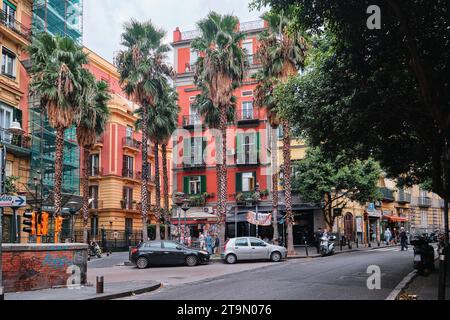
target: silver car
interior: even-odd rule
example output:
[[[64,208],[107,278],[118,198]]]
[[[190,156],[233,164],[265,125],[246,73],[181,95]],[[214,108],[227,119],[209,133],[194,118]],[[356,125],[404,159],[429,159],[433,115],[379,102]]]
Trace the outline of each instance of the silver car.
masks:
[[[235,263],[240,260],[261,260],[266,259],[274,262],[278,262],[287,257],[287,252],[286,248],[279,246],[270,244],[265,242],[260,239],[253,237],[241,237],[237,238],[231,238],[225,243],[223,252],[221,253],[221,257],[226,263],[231,264]]]

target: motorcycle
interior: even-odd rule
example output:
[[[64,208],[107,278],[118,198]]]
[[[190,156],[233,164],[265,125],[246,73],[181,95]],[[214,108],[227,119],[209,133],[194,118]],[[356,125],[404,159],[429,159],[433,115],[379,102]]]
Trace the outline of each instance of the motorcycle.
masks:
[[[95,242],[91,242],[91,244],[89,246],[88,253],[89,257],[94,256],[98,256],[96,257],[101,258],[102,251],[99,245]]]
[[[331,236],[327,237],[328,236],[322,236],[321,239],[320,248],[320,252],[322,256],[333,255],[334,253],[334,242],[336,239],[336,237],[335,236]]]
[[[416,269],[420,275],[426,275],[430,273],[434,270],[435,266],[434,255],[434,249],[429,243],[429,238],[422,235],[411,240],[410,242],[414,247],[414,269]]]

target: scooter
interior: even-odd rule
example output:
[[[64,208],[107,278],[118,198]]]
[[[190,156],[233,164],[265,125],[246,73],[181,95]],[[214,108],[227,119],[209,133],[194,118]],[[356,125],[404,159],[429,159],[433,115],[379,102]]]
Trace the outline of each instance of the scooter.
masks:
[[[429,243],[429,239],[422,235],[411,240],[410,242],[414,247],[414,269],[418,270],[419,275],[426,275],[430,273],[434,270],[435,266],[434,255],[434,249]]]
[[[100,247],[97,242],[90,243],[88,253],[89,257],[94,256],[98,256],[96,257],[101,258],[102,251]]]
[[[328,236],[323,236],[322,238],[321,236],[320,251],[321,255],[324,256],[333,255],[334,253],[334,242],[336,239],[336,237],[335,236],[331,236],[327,237]]]

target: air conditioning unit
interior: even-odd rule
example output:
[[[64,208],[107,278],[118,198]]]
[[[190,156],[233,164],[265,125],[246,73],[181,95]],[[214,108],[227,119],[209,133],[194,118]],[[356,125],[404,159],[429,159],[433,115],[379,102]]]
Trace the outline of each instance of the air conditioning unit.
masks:
[[[205,213],[209,213],[212,214],[213,212],[213,207],[204,207],[203,209]]]

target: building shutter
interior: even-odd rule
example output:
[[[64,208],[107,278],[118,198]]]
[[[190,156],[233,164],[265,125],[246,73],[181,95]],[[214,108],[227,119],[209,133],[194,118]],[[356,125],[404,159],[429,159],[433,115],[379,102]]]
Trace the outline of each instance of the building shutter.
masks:
[[[242,192],[242,173],[236,173],[236,193]]]
[[[257,182],[256,177],[256,171],[254,171],[253,173],[252,171],[253,179],[253,186],[251,186],[251,190],[253,191],[255,190],[256,182]]]
[[[203,137],[202,146],[202,164],[205,163],[206,163],[206,155],[207,141],[206,137]]]
[[[207,192],[206,181],[206,176],[204,175],[200,177],[201,179],[201,192],[202,194],[206,192]]]
[[[189,178],[190,177],[186,176],[184,177],[183,178],[183,193],[187,194],[186,195],[190,193],[189,190]]]
[[[194,156],[195,164],[200,165],[198,164],[202,164],[203,153],[202,146],[203,142],[203,138],[201,137],[196,137],[194,141]]]
[[[237,164],[245,164],[245,156],[243,142],[243,137],[244,137],[243,133],[237,133],[236,140],[236,148],[237,160]]]
[[[183,143],[184,143],[183,152],[183,163],[189,165],[191,164],[191,138],[184,138]]]
[[[250,141],[251,147],[249,157],[249,163],[252,164],[256,164],[257,162],[257,155],[258,147],[257,145],[258,141],[258,137],[257,139],[258,134],[256,133],[250,135]]]

